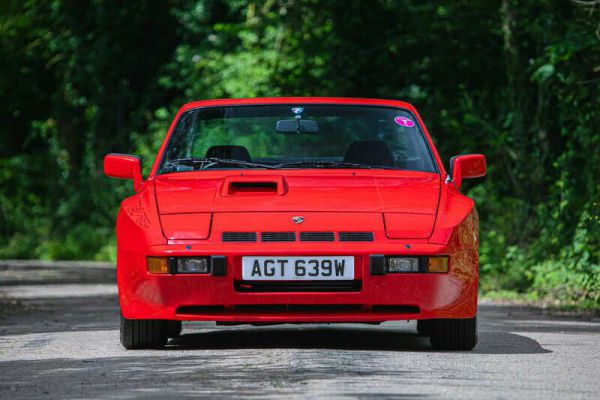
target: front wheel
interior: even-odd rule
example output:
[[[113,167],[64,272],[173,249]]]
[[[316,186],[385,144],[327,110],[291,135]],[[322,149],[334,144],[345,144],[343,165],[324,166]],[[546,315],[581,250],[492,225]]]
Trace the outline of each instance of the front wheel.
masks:
[[[474,348],[477,343],[477,328],[476,317],[468,319],[437,319],[431,320],[430,342],[433,348],[441,350],[470,350]]]
[[[167,321],[167,334],[169,338],[174,338],[180,336],[180,335],[182,331],[182,321],[174,320],[171,320]]]
[[[431,336],[431,334],[433,327],[433,320],[417,320],[417,330],[420,336]]]
[[[167,343],[168,337],[168,326],[167,321],[159,320],[133,320],[127,319],[121,316],[120,331],[120,340],[122,345],[127,349],[154,349],[163,347]]]

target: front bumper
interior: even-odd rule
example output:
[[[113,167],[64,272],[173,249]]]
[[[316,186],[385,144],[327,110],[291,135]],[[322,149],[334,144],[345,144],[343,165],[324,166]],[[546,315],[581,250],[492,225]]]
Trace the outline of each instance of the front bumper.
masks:
[[[117,272],[122,316],[131,319],[160,319],[214,321],[234,323],[377,322],[396,320],[442,318],[472,318],[476,312],[478,267],[476,249],[421,243],[406,245],[385,241],[380,243],[308,244],[290,246],[284,243],[273,243],[259,247],[255,244],[175,244],[152,246],[142,251],[119,249]],[[341,292],[240,292],[238,283],[241,279],[241,258],[246,255],[281,256],[349,255],[355,257],[355,279],[360,281],[360,290]],[[372,254],[399,255],[427,255],[450,254],[450,271],[444,274],[422,273],[375,276],[370,274],[369,261]],[[146,269],[146,256],[205,256],[221,255],[227,258],[226,276],[198,275],[150,275]]]

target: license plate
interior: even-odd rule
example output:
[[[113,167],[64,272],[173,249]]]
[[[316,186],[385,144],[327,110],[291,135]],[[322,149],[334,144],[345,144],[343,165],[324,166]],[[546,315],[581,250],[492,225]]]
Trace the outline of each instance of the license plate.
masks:
[[[350,256],[317,256],[315,257],[242,257],[242,276],[244,280],[254,281],[263,280],[283,280],[354,280],[354,257]]]

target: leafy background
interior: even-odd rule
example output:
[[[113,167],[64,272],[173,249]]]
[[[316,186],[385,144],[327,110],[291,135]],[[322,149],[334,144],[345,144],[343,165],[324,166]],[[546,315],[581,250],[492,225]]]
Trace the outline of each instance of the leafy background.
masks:
[[[110,151],[142,154],[147,170],[177,108],[186,101],[212,98],[292,95],[377,97],[407,100],[419,109],[444,158],[473,151],[487,154],[489,177],[465,188],[477,201],[481,219],[481,289],[487,293],[598,308],[600,297],[600,93],[600,2],[591,0],[459,0],[450,2],[398,1],[236,0],[143,1],[5,0],[0,6],[0,258],[87,259],[114,259],[113,225],[119,200],[130,193],[130,184],[103,178],[101,171],[102,156]]]

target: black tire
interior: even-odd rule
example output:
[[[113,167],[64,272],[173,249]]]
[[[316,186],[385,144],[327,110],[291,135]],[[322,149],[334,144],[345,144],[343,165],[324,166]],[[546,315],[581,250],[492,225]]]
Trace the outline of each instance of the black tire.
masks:
[[[170,320],[168,321],[167,322],[167,335],[169,338],[173,338],[178,336],[181,334],[182,330],[182,321]]]
[[[120,340],[122,345],[127,349],[154,349],[163,347],[168,342],[168,330],[167,321],[159,320],[134,320],[126,319],[121,316],[120,333]]]
[[[431,320],[417,320],[417,330],[420,336],[431,336],[431,335],[433,328],[433,321]]]
[[[470,350],[474,348],[477,343],[477,328],[476,317],[469,319],[438,319],[432,320],[432,329],[430,337],[430,343],[434,349],[443,350]]]

